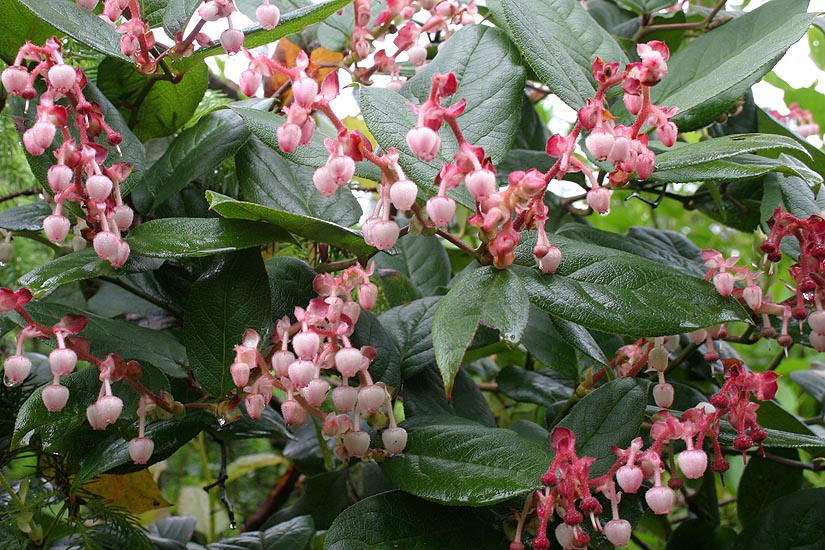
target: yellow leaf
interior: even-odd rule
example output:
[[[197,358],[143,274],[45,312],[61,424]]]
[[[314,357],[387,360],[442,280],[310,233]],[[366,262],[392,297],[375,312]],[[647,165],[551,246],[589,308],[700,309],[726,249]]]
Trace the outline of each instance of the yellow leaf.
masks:
[[[158,486],[148,469],[144,469],[137,472],[121,475],[101,475],[95,480],[84,484],[83,489],[88,492],[110,501],[113,505],[124,509],[134,514],[139,514],[149,510],[172,506],[162,495]]]

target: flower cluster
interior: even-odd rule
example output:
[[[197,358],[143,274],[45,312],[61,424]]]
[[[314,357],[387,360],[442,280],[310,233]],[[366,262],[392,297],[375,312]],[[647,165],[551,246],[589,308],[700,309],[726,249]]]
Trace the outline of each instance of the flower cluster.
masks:
[[[776,119],[781,122],[792,127],[800,136],[807,137],[820,134],[820,127],[814,120],[813,114],[809,111],[801,108],[797,102],[793,102],[789,108],[789,113],[784,115],[775,110],[770,110],[769,114]]]
[[[47,175],[48,184],[54,196],[54,212],[43,221],[43,229],[51,243],[60,244],[65,240],[71,228],[71,221],[63,214],[64,202],[71,201],[80,204],[85,215],[86,237],[93,241],[94,248],[100,258],[109,261],[115,269],[121,267],[129,257],[129,246],[121,236],[133,223],[134,212],[122,199],[120,185],[130,174],[132,167],[125,163],[116,163],[107,167],[103,163],[108,155],[108,149],[94,140],[104,134],[108,145],[118,147],[122,140],[121,135],[106,123],[100,106],[87,100],[83,93],[87,80],[82,71],[65,63],[62,57],[60,43],[53,36],[41,47],[28,42],[20,49],[14,64],[2,71],[2,82],[9,95],[23,97],[27,102],[37,97],[35,81],[42,77],[47,90],[39,96],[36,123],[23,134],[24,145],[29,154],[36,156],[42,155],[55,144],[59,132],[63,142],[53,151],[57,163],[49,168]],[[24,60],[36,63],[30,71],[23,64]],[[77,131],[79,138],[75,140],[71,132],[72,127]]]
[[[365,269],[357,265],[347,269],[339,276],[320,274],[314,279],[314,288],[319,297],[311,300],[306,308],[295,307],[296,323],[292,324],[286,316],[275,324],[272,338],[274,345],[265,358],[258,349],[260,335],[250,328],[244,335],[242,344],[235,347],[235,360],[230,369],[233,380],[238,389],[238,400],[242,395],[248,415],[254,419],[260,418],[276,387],[286,393],[280,409],[288,425],[302,425],[310,413],[323,419],[323,434],[336,441],[335,454],[342,460],[369,455],[370,436],[362,427],[362,420],[368,420],[377,428],[386,427],[381,434],[385,453],[392,454],[403,452],[407,437],[406,431],[395,423],[389,391],[382,383],[374,383],[368,368],[376,356],[376,350],[370,346],[357,348],[352,345],[351,339],[362,308],[371,310],[377,298],[377,288],[369,279],[372,268]],[[318,410],[329,394],[337,413],[324,414]],[[333,374],[341,377],[332,391],[329,377]],[[358,301],[351,299],[354,291]],[[377,414],[382,408],[385,414]]]

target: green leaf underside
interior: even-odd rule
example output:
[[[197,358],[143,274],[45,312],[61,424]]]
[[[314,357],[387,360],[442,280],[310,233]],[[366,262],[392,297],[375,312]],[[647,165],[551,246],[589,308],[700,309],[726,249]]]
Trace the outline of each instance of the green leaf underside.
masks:
[[[432,333],[433,317],[442,297],[425,297],[409,304],[391,309],[381,315],[379,321],[395,344],[398,350],[401,374],[404,379],[410,378],[435,362],[435,353],[433,348]]]
[[[632,337],[670,335],[729,321],[747,319],[746,313],[734,299],[721,297],[712,285],[706,281],[686,275],[680,271],[625,252],[575,241],[556,234],[550,240],[562,250],[562,264],[555,275],[545,275],[533,267],[514,266],[510,268],[521,280],[532,303],[551,315],[594,329],[609,333],[618,332]],[[533,265],[531,235],[517,248],[517,263]]]
[[[237,200],[208,190],[206,195],[209,202],[210,208],[225,218],[241,220],[257,220],[304,238],[327,243],[343,249],[349,250],[358,256],[368,256],[373,254],[376,250],[364,242],[363,237],[360,233],[324,220],[271,208],[257,204]]]
[[[576,110],[584,106],[586,100],[595,96],[595,84],[591,74],[591,66],[597,55],[607,62],[618,62],[625,65],[628,60],[622,49],[609,33],[596,23],[579,2],[572,0],[535,0],[528,2],[517,0],[502,0],[506,23],[519,48],[538,77],[565,103]]]
[[[724,136],[681,146],[675,149],[660,153],[656,157],[656,169],[663,171],[703,164],[713,161],[726,159],[742,154],[768,150],[778,150],[797,151],[804,158],[809,156],[803,147],[794,140],[790,138],[773,134],[738,134]]]
[[[734,544],[733,550],[748,550],[758,548],[762,550],[815,550],[825,545],[825,534],[822,529],[825,518],[825,488],[816,488],[796,492],[778,499],[769,505],[747,525]]]
[[[470,510],[446,507],[421,500],[400,491],[392,491],[363,499],[337,517],[327,533],[324,550],[430,550],[440,548],[471,548],[481,550],[494,550],[506,544],[501,533],[495,530],[490,523]]]
[[[455,417],[417,417],[414,425],[407,425],[409,439],[403,455],[390,458],[381,465],[385,475],[403,491],[444,504],[478,506],[495,503],[526,493],[539,487],[541,475],[546,472],[551,460],[549,444],[545,447],[521,437],[511,430],[486,427],[468,420]]]
[[[680,108],[673,120],[682,131],[690,131],[707,125],[724,112],[754,84],[767,74],[789,47],[803,37],[816,14],[806,12],[809,0],[787,0],[780,2],[769,2],[758,8],[733,19],[719,28],[700,36],[676,52],[668,62],[669,72],[661,82],[651,90],[651,99],[656,105]]]
[[[436,358],[448,394],[451,390],[455,374],[460,366],[465,351],[472,341],[480,322],[500,330],[504,339],[510,342],[518,342],[527,324],[528,310],[528,298],[518,278],[509,271],[486,267],[467,273],[442,300],[434,316],[432,335]]]

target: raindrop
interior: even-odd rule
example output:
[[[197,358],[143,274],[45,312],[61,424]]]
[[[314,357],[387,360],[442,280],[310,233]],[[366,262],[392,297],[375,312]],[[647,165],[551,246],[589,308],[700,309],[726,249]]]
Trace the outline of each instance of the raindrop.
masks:
[[[222,417],[221,417],[217,419],[217,420],[219,427],[224,427],[227,423],[226,419]]]
[[[4,375],[3,380],[4,385],[7,387],[14,387],[18,385],[18,383],[16,383],[9,378],[9,377]]]
[[[229,528],[233,530],[237,529],[237,524],[235,521],[231,521],[229,525]]]

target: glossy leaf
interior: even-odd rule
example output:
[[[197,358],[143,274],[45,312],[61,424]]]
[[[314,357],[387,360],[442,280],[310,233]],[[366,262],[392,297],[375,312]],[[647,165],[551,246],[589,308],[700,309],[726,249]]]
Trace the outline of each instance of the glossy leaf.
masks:
[[[546,472],[551,460],[549,445],[543,446],[522,437],[510,430],[486,427],[471,421],[454,417],[417,417],[407,424],[408,443],[403,455],[389,458],[381,466],[385,475],[402,490],[425,499],[444,504],[478,506],[499,502],[531,491],[539,487],[541,475]]]
[[[116,105],[136,136],[143,141],[153,138],[171,135],[182,127],[190,120],[206,90],[208,79],[208,70],[205,63],[194,65],[182,75],[180,82],[173,82],[150,77],[139,72],[134,65],[111,58],[105,58],[98,67],[97,84],[103,94]]]
[[[427,550],[437,548],[472,548],[482,550],[500,549],[506,545],[502,535],[475,513],[466,509],[447,507],[425,501],[399,491],[393,491],[366,498],[349,508],[336,518],[327,534],[324,550],[394,550],[400,548],[407,550]]]
[[[370,345],[376,349],[377,355],[370,365],[369,372],[374,380],[383,382],[392,388],[398,388],[401,381],[400,358],[395,341],[391,338],[378,318],[370,312],[362,310],[351,339],[354,348]]]
[[[442,300],[433,318],[433,343],[437,362],[449,394],[457,371],[461,364],[464,353],[471,343],[480,323],[499,329],[507,342],[518,342],[527,324],[528,307],[528,296],[519,279],[508,270],[499,271],[491,267],[485,267],[473,271],[465,275]]]
[[[763,180],[763,198],[760,211],[762,221],[767,221],[773,214],[776,208],[780,206],[786,211],[800,218],[806,218],[812,215],[820,215],[825,205],[825,195],[816,195],[802,178],[780,174],[769,174]],[[783,246],[791,244],[787,241]],[[798,251],[793,255],[798,255]]]
[[[813,396],[816,401],[821,403],[825,398],[825,372],[820,369],[814,368],[810,370],[803,370],[795,371],[790,374],[791,379],[808,393]]]
[[[682,131],[694,130],[708,124],[725,111],[767,73],[789,48],[805,35],[816,14],[806,13],[809,0],[788,0],[781,2],[769,2],[699,37],[674,53],[668,62],[669,72],[658,86],[651,89],[651,99],[655,104],[667,107],[678,107],[679,111],[673,119]]]
[[[186,185],[212,170],[225,160],[233,155],[249,139],[249,133],[232,110],[222,109],[211,113],[203,117],[193,126],[180,133],[172,142],[161,157],[146,171],[144,182],[133,194],[134,206],[142,213],[151,212]]]
[[[92,248],[86,249],[57,258],[32,270],[18,279],[21,285],[26,287],[37,297],[56,287],[73,282],[101,276],[109,276],[150,271],[158,268],[162,264],[161,260],[141,256],[133,252],[123,267],[116,271],[108,261],[100,260]]]
[[[407,276],[414,285],[423,295],[428,296],[439,294],[441,289],[446,288],[451,278],[451,266],[445,249],[437,237],[433,236],[429,237],[404,235],[396,244],[390,252],[381,252],[373,258],[378,268],[395,270]]]
[[[362,212],[361,207],[349,188],[341,188],[331,197],[325,197],[318,192],[312,182],[313,169],[290,162],[253,136],[236,154],[236,162],[238,181],[244,197],[247,201],[275,209],[329,221],[336,224],[348,227],[358,222]]]
[[[127,240],[133,252],[144,256],[156,258],[199,257],[255,247],[275,242],[292,242],[291,236],[279,227],[254,221],[210,218],[161,218],[144,223],[133,229],[130,236]]]
[[[216,258],[211,267],[193,284],[184,314],[183,337],[192,371],[201,386],[215,397],[222,396],[234,387],[229,371],[230,366],[234,359],[233,347],[241,343],[241,338],[245,330],[251,328],[263,335],[269,330],[272,321],[269,284],[259,250],[251,249]]]
[[[169,0],[163,14],[163,27],[166,33],[171,37],[175,37],[176,34],[184,30],[188,21],[201,3],[201,0]]]
[[[40,18],[80,42],[105,55],[128,61],[127,57],[120,51],[120,36],[113,27],[105,22],[94,13],[73,2],[65,0],[19,0],[23,5]]]
[[[795,492],[775,500],[748,524],[733,545],[733,550],[748,550],[756,548],[763,550],[812,549],[821,547],[825,539],[821,527],[825,520],[825,487]]]
[[[625,448],[638,433],[645,415],[649,382],[643,380],[620,378],[596,389],[575,405],[571,411],[559,425],[568,428],[576,434],[576,450],[579,456],[588,456],[596,458],[590,469],[591,475],[598,476],[604,474],[617,460],[611,449],[612,445]]]
[[[379,321],[395,344],[398,351],[401,375],[405,379],[410,378],[429,366],[435,364],[435,352],[433,348],[432,331],[433,317],[441,299],[440,297],[427,297],[415,301],[407,305],[396,307],[385,312],[379,317]]]
[[[580,109],[587,100],[595,95],[595,83],[591,75],[592,62],[597,55],[607,62],[617,62],[625,64],[628,60],[621,48],[607,31],[600,27],[576,0],[539,0],[528,2],[516,0],[502,0],[507,26],[522,53],[541,81],[548,85],[553,93],[573,109]]]
[[[238,536],[225,539],[206,545],[207,550],[299,550],[305,548],[315,534],[315,526],[311,516],[300,516],[275,525],[265,530],[246,532]]]
[[[42,43],[48,38],[56,33],[54,27],[41,19],[28,9],[18,0],[0,0],[0,11],[3,15],[4,21],[4,32],[0,34],[0,58],[8,65],[13,63],[20,47],[24,44],[26,40],[30,40],[34,43]]]
[[[754,456],[749,459],[738,485],[737,498],[737,512],[740,523],[746,526],[767,506],[777,499],[800,489],[803,482],[803,470],[797,467],[775,462],[758,456]],[[774,449],[772,453],[794,460],[799,460],[799,453],[795,451],[780,452]]]
[[[52,214],[52,209],[44,200],[31,203],[22,205],[0,211],[0,228],[12,231],[41,231],[43,219]]]
[[[578,380],[577,358],[575,348],[560,335],[554,322],[558,318],[553,318],[531,304],[528,315],[528,323],[522,337],[520,344],[542,364],[568,380]]]
[[[437,367],[433,364],[414,376],[405,380],[403,387],[403,397],[404,413],[407,419],[417,416],[431,417],[437,415],[455,415],[489,427],[497,427],[496,419],[491,410],[489,403],[473,378],[464,370],[459,370],[456,376],[453,391],[448,402],[447,396],[443,390],[443,381]]]
[[[238,220],[259,220],[271,226],[285,230],[295,235],[318,242],[324,242],[350,251],[359,256],[369,256],[376,250],[365,243],[360,233],[327,221],[286,211],[279,210],[256,204],[237,200],[208,190],[207,197],[211,208],[223,217]]]
[[[563,258],[561,266],[555,275],[544,275],[534,267],[515,267],[511,269],[523,283],[531,302],[549,314],[581,325],[585,327],[611,333],[617,332],[639,337],[675,334],[732,320],[745,320],[747,316],[741,306],[732,299],[721,297],[712,285],[706,281],[688,276],[677,270],[625,252],[570,240],[557,234],[551,240],[561,249]],[[523,240],[518,261],[533,264],[532,245]]]
[[[681,146],[671,150],[656,155],[656,170],[669,170],[704,164],[713,161],[730,158],[738,155],[760,151],[774,150],[795,151],[807,157],[805,149],[795,141],[789,138],[772,134],[739,134],[724,136]]]
[[[296,258],[280,256],[266,260],[265,264],[269,280],[272,299],[272,312],[273,318],[278,319],[285,315],[292,316],[295,307],[305,307],[309,300],[315,295],[312,284],[316,274],[306,263]]]
[[[303,7],[282,15],[277,26],[271,30],[266,30],[256,24],[244,30],[245,37],[244,47],[250,49],[274,42],[280,38],[302,30],[312,24],[322,21],[335,12],[346,6],[351,0],[329,0],[324,2]],[[187,67],[207,57],[226,53],[218,40],[215,45],[197,50],[193,55],[182,60],[179,64],[183,67]]]
[[[514,400],[521,402],[529,402],[548,407],[557,402],[567,400],[573,392],[573,388],[554,377],[546,371],[529,371],[517,366],[510,365],[501,370],[496,379],[502,393]]]

